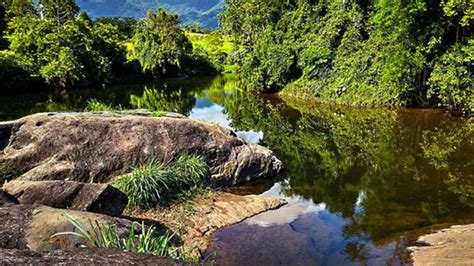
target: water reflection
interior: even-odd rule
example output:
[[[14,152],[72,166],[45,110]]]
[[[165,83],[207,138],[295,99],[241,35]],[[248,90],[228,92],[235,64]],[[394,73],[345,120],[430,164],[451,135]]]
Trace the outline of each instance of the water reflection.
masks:
[[[381,263],[400,264],[409,263],[406,247],[420,233],[417,229],[440,223],[461,223],[471,220],[474,216],[472,205],[474,174],[474,142],[473,120],[454,118],[445,112],[416,110],[362,110],[313,104],[289,98],[275,105],[272,100],[246,96],[234,97],[231,104],[225,105],[233,127],[243,130],[251,128],[265,132],[263,142],[278,154],[287,168],[287,181],[279,183],[267,192],[289,200],[289,205],[279,210],[263,214],[238,225],[222,230],[217,234],[208,254],[215,254],[215,259],[231,265],[244,263],[254,265],[261,263],[262,255],[253,253],[265,241],[265,248],[274,251],[264,256],[273,264],[343,264],[360,263],[377,264]],[[287,254],[287,245],[297,246],[298,255],[280,257],[274,254]],[[283,234],[288,244],[282,245],[278,243]]]
[[[256,184],[241,190],[260,191],[267,195],[287,199],[290,204],[280,209],[262,214],[237,225],[219,231],[208,252],[219,263],[229,265],[284,264],[299,265],[350,264],[400,264],[409,263],[406,246],[428,227],[437,224],[474,222],[474,120],[455,118],[445,112],[433,110],[389,110],[381,109],[363,110],[323,105],[285,97],[259,96],[239,91],[234,77],[219,77],[212,79],[187,79],[169,80],[154,84],[108,88],[103,90],[77,91],[70,93],[53,92],[0,98],[0,120],[12,119],[38,111],[82,111],[88,100],[94,98],[111,105],[127,108],[142,108],[182,112],[194,119],[203,120],[234,129],[246,140],[269,146],[285,164],[286,176],[275,182]]]

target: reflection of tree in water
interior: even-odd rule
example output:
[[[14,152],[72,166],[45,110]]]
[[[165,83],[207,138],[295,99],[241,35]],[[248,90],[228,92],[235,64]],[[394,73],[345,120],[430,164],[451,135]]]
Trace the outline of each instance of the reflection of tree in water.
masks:
[[[185,115],[189,115],[196,103],[195,97],[206,98],[214,102],[222,102],[226,96],[226,92],[232,85],[233,77],[223,76],[216,76],[218,77],[201,79],[195,78],[183,80],[180,82],[173,82],[158,84],[154,86],[146,86],[141,95],[131,94],[130,97],[130,104],[132,108],[145,109],[153,111],[166,111],[177,112]]]
[[[363,262],[367,261],[367,257],[370,255],[365,244],[361,244],[354,242],[349,242],[351,243],[347,244],[345,248],[343,253],[347,255],[353,262]]]
[[[175,112],[180,113],[185,115],[189,115],[193,108],[195,104],[195,99],[193,91],[187,91],[180,88],[176,90],[170,91],[165,89],[161,90],[151,87],[145,87],[145,88],[141,96],[133,95],[135,94],[130,95],[130,104],[133,108],[138,109],[146,109],[152,111],[164,111]]]
[[[452,192],[458,195],[461,202],[468,206],[474,208],[474,158],[473,154],[474,148],[474,118],[470,118],[468,122],[457,127],[452,127],[452,124],[446,125],[441,125],[436,129],[424,132],[421,146],[424,158],[437,170],[444,176],[444,181]],[[429,176],[422,176],[419,178],[429,178]]]
[[[375,244],[383,246],[395,240],[397,252],[401,252],[406,243],[400,233],[437,223],[453,221],[457,218],[474,214],[473,209],[466,209],[472,199],[473,166],[472,157],[468,158],[456,147],[450,157],[442,158],[452,172],[443,173],[434,168],[423,154],[419,142],[405,143],[405,136],[413,130],[417,135],[414,139],[423,139],[419,135],[426,131],[411,128],[411,114],[406,115],[394,110],[362,110],[311,104],[295,100],[288,101],[284,104],[276,105],[269,104],[266,100],[247,94],[236,93],[225,101],[226,111],[233,122],[231,126],[238,130],[258,130],[264,133],[263,143],[274,151],[284,164],[291,181],[284,191],[288,196],[297,195],[318,203],[324,202],[331,212],[338,213],[350,222],[343,228],[346,238],[359,237],[363,234],[368,234]],[[360,246],[347,246],[346,251],[357,261],[366,257],[364,249]],[[355,207],[361,191],[364,195],[360,203],[361,213],[356,213]],[[446,181],[453,176],[453,172],[458,173],[455,187]],[[460,143],[457,136],[446,131]],[[430,178],[418,178],[423,175]],[[299,113],[296,117],[295,110]]]

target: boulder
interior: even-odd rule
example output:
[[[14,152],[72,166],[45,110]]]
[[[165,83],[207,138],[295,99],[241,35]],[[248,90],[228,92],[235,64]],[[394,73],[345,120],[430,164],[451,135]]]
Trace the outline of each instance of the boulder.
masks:
[[[160,265],[164,266],[187,265],[191,265],[193,264],[162,257],[158,257],[146,254],[132,253],[117,249],[109,249],[99,248],[97,249],[78,249],[70,251],[65,251],[49,253],[38,253],[27,250],[18,250],[0,249],[0,258],[2,258],[0,265]]]
[[[4,185],[4,190],[18,199],[21,204],[35,204],[44,205],[56,208],[78,210],[105,214],[112,216],[120,216],[128,203],[128,199],[126,195],[117,189],[107,184],[91,184],[69,181],[27,181],[15,180]]]
[[[234,185],[253,180],[277,175],[282,169],[282,163],[268,149],[258,145],[248,143],[236,136],[234,132],[217,126],[169,114],[162,117],[152,117],[143,113],[139,115],[102,112],[100,113],[42,113],[25,117],[15,121],[0,123],[2,131],[0,142],[0,159],[15,169],[19,169],[22,173],[19,177],[23,180],[35,181],[44,180],[66,180],[90,183],[105,183],[117,176],[125,174],[133,167],[146,164],[153,160],[169,162],[183,153],[201,155],[209,166],[212,174],[209,183],[215,186]]]
[[[19,204],[18,200],[14,197],[6,192],[4,190],[0,189],[0,207],[7,207],[11,205]]]
[[[417,242],[417,246],[408,248],[412,253],[413,265],[474,265],[474,224],[469,225],[463,225],[453,226],[447,229],[444,229],[434,233],[420,237]]]
[[[68,210],[61,210],[39,205],[21,205],[14,205],[0,209],[0,248],[9,249],[29,249],[35,252],[50,252],[58,250],[66,251],[75,249],[78,247],[89,245],[86,241],[79,237],[68,235],[54,236],[59,233],[75,231],[74,227],[65,217],[66,214],[76,218],[87,230],[92,231],[92,226],[96,221],[101,224],[115,224],[121,237],[127,237],[133,222],[127,219],[113,217],[105,215],[87,212]],[[164,227],[158,229],[163,231]],[[135,229],[140,231],[140,228]]]

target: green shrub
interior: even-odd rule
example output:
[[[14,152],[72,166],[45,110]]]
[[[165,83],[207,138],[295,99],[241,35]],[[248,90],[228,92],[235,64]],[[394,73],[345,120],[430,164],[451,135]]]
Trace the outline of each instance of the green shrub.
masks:
[[[112,224],[101,223],[97,221],[89,221],[91,230],[87,229],[77,218],[65,213],[63,215],[66,220],[73,225],[75,230],[72,232],[65,232],[56,234],[53,236],[68,235],[76,236],[85,240],[90,247],[105,248],[117,248],[136,253],[140,253],[151,254],[155,256],[170,257],[177,259],[181,259],[185,258],[185,252],[178,248],[172,247],[170,243],[174,235],[170,235],[169,230],[160,236],[155,235],[155,229],[153,226],[146,228],[143,222],[141,225],[140,232],[137,232],[135,228],[141,224],[134,222],[131,227],[127,238],[121,238],[117,226]]]
[[[192,190],[197,187],[203,186],[204,180],[209,173],[207,164],[199,156],[182,155],[171,163],[167,165],[159,162],[152,162],[144,167],[134,168],[130,174],[119,177],[113,182],[114,186],[123,192],[128,196],[130,206],[134,208],[151,207],[155,206],[159,204],[167,203],[185,194],[185,192]]]

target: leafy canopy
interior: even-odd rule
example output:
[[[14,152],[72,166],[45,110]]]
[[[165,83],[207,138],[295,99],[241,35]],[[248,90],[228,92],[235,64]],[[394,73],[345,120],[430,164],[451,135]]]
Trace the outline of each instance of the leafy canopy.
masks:
[[[144,21],[144,27],[137,31],[133,39],[133,57],[139,61],[142,67],[143,71],[151,71],[154,75],[165,74],[171,70],[180,68],[186,56],[192,52],[192,46],[179,24],[178,15],[166,13],[163,9],[159,9],[156,13],[149,11]]]

